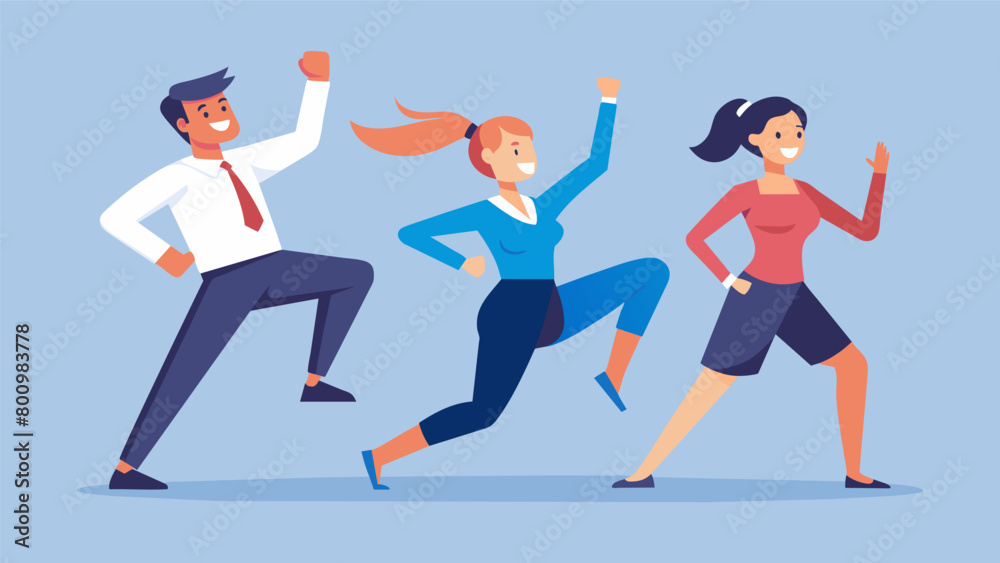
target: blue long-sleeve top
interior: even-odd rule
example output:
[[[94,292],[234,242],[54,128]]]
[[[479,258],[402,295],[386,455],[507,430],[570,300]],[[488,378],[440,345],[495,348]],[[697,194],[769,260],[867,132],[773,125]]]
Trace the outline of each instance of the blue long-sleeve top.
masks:
[[[534,204],[536,215],[535,224],[516,219],[500,208],[503,203],[499,196],[472,204],[404,227],[399,232],[399,238],[405,244],[455,269],[460,269],[467,258],[433,237],[475,231],[480,234],[493,256],[502,279],[554,279],[554,248],[563,236],[563,228],[556,219],[571,201],[607,170],[616,111],[616,103],[601,102],[596,129],[589,157],[537,198],[530,198]]]

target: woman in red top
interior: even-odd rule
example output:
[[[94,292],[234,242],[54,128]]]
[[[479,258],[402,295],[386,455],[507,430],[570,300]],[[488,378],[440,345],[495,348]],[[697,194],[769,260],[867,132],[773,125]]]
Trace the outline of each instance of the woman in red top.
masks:
[[[823,219],[860,239],[870,241],[878,234],[888,158],[886,148],[879,142],[874,160],[867,160],[874,169],[863,218],[857,218],[810,185],[785,175],[785,166],[795,161],[804,148],[805,110],[783,97],[770,97],[754,103],[741,99],[730,101],[717,112],[707,139],[691,150],[704,161],[719,162],[730,158],[741,146],[764,160],[764,177],[734,186],[698,223],[687,236],[687,244],[729,291],[701,363],[705,367],[639,469],[631,476],[614,484],[616,488],[653,487],[652,473],[738,377],[757,373],[776,335],[811,365],[822,364],[836,369],[838,414],[847,472],[846,488],[886,488],[890,486],[861,474],[860,465],[868,366],[865,358],[803,282],[802,245]],[[755,242],[754,259],[738,277],[728,270],[705,242],[706,238],[741,213]]]

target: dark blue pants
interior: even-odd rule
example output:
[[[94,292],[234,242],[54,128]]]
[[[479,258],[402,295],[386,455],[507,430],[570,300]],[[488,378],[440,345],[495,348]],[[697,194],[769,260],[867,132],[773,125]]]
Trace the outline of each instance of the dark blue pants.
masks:
[[[430,416],[419,424],[427,444],[433,444],[481,430],[493,424],[504,410],[518,385],[535,349],[559,343],[584,330],[611,312],[621,307],[617,328],[642,336],[668,282],[669,270],[662,261],[650,258],[628,262],[559,286],[551,280],[502,279],[482,304],[478,317],[479,347],[472,401],[450,406]]]
[[[248,314],[253,310],[317,299],[317,312],[308,371],[320,375],[327,373],[373,282],[373,268],[365,261],[287,251],[279,251],[233,265],[206,272],[201,286],[146,400],[120,458],[135,468],[141,464]]]

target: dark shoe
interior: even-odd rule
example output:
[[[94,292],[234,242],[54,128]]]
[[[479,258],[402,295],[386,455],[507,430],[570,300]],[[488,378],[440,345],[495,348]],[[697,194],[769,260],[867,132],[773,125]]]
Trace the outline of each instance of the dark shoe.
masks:
[[[855,480],[849,477],[845,477],[845,488],[855,488],[866,489],[870,488],[875,489],[889,489],[891,485],[873,479],[872,483],[863,483]]]
[[[362,452],[364,463],[372,486],[374,490],[389,490],[389,487],[378,483],[375,467],[373,459],[373,455],[371,450],[367,450]]]
[[[352,394],[348,392],[328,384],[319,382],[314,386],[305,385],[303,391],[300,401],[303,402],[355,402],[356,400]]]
[[[600,386],[620,411],[624,412],[626,408],[617,390],[615,389],[606,372],[603,372],[594,378]]]
[[[618,481],[613,484],[611,488],[655,488],[654,481],[652,474],[640,481],[628,481],[624,479]]]
[[[133,469],[125,473],[115,470],[109,484],[109,489],[149,490],[160,490],[169,488],[166,484],[144,474],[135,469]]]

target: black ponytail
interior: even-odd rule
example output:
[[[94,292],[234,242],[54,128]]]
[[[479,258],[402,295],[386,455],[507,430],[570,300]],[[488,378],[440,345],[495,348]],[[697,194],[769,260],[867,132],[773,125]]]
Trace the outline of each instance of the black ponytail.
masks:
[[[700,144],[690,148],[695,155],[708,162],[721,162],[733,156],[741,146],[757,156],[762,156],[759,148],[749,143],[748,135],[761,133],[770,119],[794,112],[800,120],[804,130],[807,122],[806,112],[799,106],[784,97],[768,97],[749,105],[738,116],[737,111],[748,102],[744,99],[735,99],[728,102],[716,113],[709,134]]]

